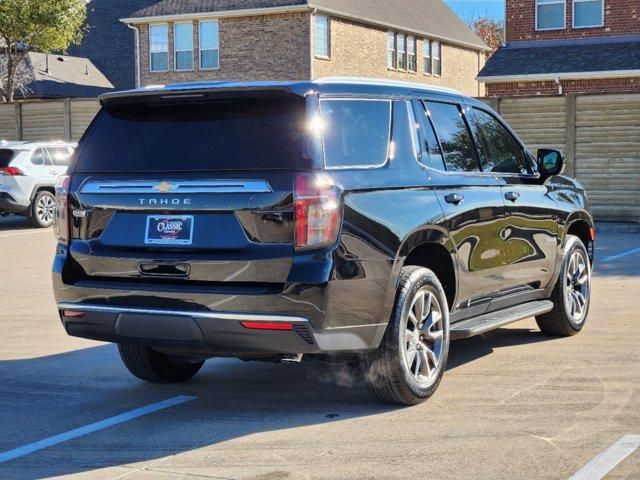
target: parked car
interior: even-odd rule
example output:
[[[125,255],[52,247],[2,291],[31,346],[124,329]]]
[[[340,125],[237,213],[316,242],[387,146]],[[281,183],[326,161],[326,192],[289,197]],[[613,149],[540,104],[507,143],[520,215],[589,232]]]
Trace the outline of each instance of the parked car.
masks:
[[[14,142],[0,141],[0,215],[16,214],[27,216],[35,227],[49,227],[53,224],[54,216],[54,203],[55,187],[58,176],[66,173],[75,144],[50,142]]]
[[[314,82],[186,84],[102,95],[102,109],[79,144],[75,165],[58,186],[59,202],[56,229],[59,242],[53,268],[55,294],[62,323],[69,335],[117,343],[123,362],[136,377],[152,382],[181,382],[193,377],[209,357],[298,362],[306,355],[360,362],[369,391],[382,401],[413,405],[433,395],[445,371],[451,339],[470,337],[534,315],[543,333],[567,337],[583,329],[588,315],[595,232],[584,189],[574,180],[561,175],[565,157],[556,150],[540,150],[535,158],[496,112],[481,102],[447,89],[370,80],[327,79]]]

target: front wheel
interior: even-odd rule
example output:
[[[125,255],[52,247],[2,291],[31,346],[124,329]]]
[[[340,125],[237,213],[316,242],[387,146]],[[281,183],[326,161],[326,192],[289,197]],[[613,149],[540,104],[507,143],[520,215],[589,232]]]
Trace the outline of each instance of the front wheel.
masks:
[[[551,299],[555,307],[548,313],[536,317],[536,322],[543,333],[555,336],[573,336],[582,330],[586,322],[590,304],[591,284],[591,266],[587,251],[581,240],[577,237],[569,235],[565,246],[561,268],[558,281],[554,289]]]
[[[124,364],[131,373],[138,378],[145,381],[155,383],[179,383],[190,379],[200,370],[204,363],[203,361],[193,363],[187,362],[180,362],[157,351],[149,347],[129,344],[118,344],[119,353]]]
[[[411,266],[403,268],[393,313],[383,340],[378,350],[364,357],[365,380],[369,391],[375,398],[387,403],[406,405],[413,405],[423,402],[436,392],[446,368],[449,346],[449,314],[446,296],[441,284],[433,272],[424,268]]]

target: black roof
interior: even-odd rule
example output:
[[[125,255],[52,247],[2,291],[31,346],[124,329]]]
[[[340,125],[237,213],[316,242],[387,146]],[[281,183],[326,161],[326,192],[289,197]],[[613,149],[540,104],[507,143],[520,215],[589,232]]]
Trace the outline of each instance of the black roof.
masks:
[[[158,3],[158,0],[90,0],[87,6],[87,21],[88,29],[81,44],[68,49],[69,55],[88,58],[109,80],[118,89],[135,88],[135,53],[134,32],[119,20],[147,6]]]
[[[197,14],[221,11],[266,8],[305,6],[336,15],[397,29],[429,35],[445,40],[479,49],[487,49],[486,44],[441,0],[258,0],[156,0],[155,2],[123,18],[133,19],[186,14]]]
[[[640,37],[630,36],[555,42],[516,42],[499,48],[486,64],[479,74],[477,78],[489,80],[494,77],[553,74],[561,74],[591,72],[608,72],[617,71],[640,70]]]

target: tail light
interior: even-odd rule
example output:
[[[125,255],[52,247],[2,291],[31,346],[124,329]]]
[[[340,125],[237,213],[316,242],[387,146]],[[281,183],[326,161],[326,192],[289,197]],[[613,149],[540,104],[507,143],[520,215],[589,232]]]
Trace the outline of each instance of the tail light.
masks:
[[[56,195],[56,200],[54,224],[54,232],[59,242],[64,244],[68,244],[70,239],[70,220],[68,198],[70,180],[70,176],[59,176],[55,189]]]
[[[24,176],[24,174],[19,168],[15,167],[2,167],[4,168],[0,168],[0,175],[11,176]]]
[[[296,248],[300,250],[319,248],[329,246],[335,242],[339,231],[341,221],[340,192],[331,176],[325,173],[309,173],[305,174],[298,174],[295,178],[294,200],[295,204],[295,234]]]

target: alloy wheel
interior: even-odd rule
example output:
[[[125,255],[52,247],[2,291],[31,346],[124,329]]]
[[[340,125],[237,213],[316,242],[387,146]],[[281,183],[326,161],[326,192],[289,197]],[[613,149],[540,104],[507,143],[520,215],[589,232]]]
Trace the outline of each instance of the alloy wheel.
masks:
[[[587,260],[582,252],[578,250],[573,252],[569,258],[566,272],[565,287],[565,299],[568,312],[571,318],[575,323],[580,324],[585,320],[589,303],[590,289],[590,273]]]
[[[48,225],[52,223],[54,218],[55,202],[52,196],[48,195],[43,195],[38,201],[36,208],[36,213],[39,221],[44,225]]]
[[[404,346],[404,358],[406,366],[415,380],[422,384],[430,382],[438,376],[442,362],[444,339],[444,325],[441,307],[436,297],[427,287],[423,287],[415,294],[408,312],[405,325]]]

